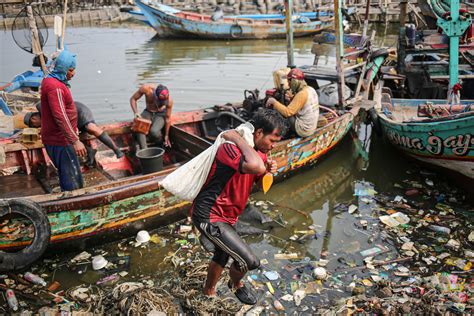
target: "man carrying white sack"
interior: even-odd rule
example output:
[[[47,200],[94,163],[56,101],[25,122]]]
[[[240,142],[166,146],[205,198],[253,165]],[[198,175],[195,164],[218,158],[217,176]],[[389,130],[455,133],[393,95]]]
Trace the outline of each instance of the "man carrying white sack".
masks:
[[[234,227],[239,215],[243,212],[253,185],[260,180],[266,172],[276,173],[276,161],[267,158],[267,154],[286,132],[287,127],[284,119],[276,110],[262,109],[254,115],[251,122],[254,128],[253,139],[254,145],[253,149],[235,130],[226,131],[222,136],[227,141],[219,146],[205,184],[195,199],[191,210],[193,223],[215,246],[214,255],[208,269],[207,277],[203,291],[205,295],[216,296],[216,285],[230,257],[234,260],[230,267],[230,281],[228,285],[242,303],[254,305],[257,301],[256,296],[250,288],[244,285],[242,280],[246,273],[259,267],[260,261],[253,253],[249,246],[239,237]]]

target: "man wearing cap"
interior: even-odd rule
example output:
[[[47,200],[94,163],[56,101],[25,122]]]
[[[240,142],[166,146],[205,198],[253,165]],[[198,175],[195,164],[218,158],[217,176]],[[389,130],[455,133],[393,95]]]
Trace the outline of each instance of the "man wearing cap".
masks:
[[[173,100],[169,97],[169,90],[163,85],[156,86],[149,84],[143,84],[132,96],[130,99],[130,104],[136,118],[137,117],[141,117],[150,120],[152,124],[149,131],[149,135],[152,141],[159,142],[163,142],[164,146],[170,147],[169,132],[171,123],[170,120],[173,104]],[[146,135],[142,133],[136,133],[137,140],[141,149],[147,148]],[[138,112],[137,101],[145,94],[146,108],[140,115]],[[164,138],[163,135],[163,127],[164,129]]]
[[[316,129],[319,115],[319,102],[317,93],[312,87],[308,86],[304,79],[304,73],[298,68],[294,68],[288,73],[287,78],[293,97],[289,105],[287,107],[279,102],[274,98],[268,98],[266,105],[267,108],[273,108],[279,112],[283,116],[289,120],[291,131],[301,137],[306,137],[314,133]]]
[[[90,109],[84,104],[80,102],[74,101],[77,111],[77,125],[80,133],[86,132],[94,136],[98,139],[104,144],[108,147],[113,150],[117,158],[120,158],[124,156],[124,153],[116,145],[107,132],[97,125]],[[38,112],[30,112],[26,114],[24,118],[24,122],[27,126],[35,128],[41,127],[41,104],[39,101],[36,105]]]

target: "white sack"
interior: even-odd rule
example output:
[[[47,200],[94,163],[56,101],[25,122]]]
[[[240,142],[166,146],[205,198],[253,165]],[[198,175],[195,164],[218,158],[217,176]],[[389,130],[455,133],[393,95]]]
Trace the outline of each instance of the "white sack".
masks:
[[[207,178],[218,150],[219,146],[225,142],[221,132],[216,139],[213,145],[191,160],[164,178],[160,183],[165,189],[183,200],[193,201],[200,191]],[[242,124],[235,129],[251,147],[254,147],[253,137],[254,127],[249,122]]]

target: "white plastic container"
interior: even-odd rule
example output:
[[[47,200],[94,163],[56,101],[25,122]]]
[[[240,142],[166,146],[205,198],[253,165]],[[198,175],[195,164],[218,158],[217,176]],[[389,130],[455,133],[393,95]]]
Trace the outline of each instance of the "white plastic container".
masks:
[[[149,241],[150,241],[150,237],[149,233],[145,230],[142,230],[138,232],[136,237],[136,241],[140,243],[145,243]]]
[[[99,255],[94,257],[93,256],[92,265],[93,269],[95,270],[99,270],[104,268],[108,263],[108,262],[103,256]]]

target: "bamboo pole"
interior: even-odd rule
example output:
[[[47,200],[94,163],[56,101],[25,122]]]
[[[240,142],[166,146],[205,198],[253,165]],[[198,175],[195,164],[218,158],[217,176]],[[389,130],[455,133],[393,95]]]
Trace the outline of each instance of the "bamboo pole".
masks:
[[[292,11],[292,0],[285,0],[285,14],[286,26],[287,48],[287,56],[288,62],[287,66],[290,68],[295,68],[293,52],[293,32]]]
[[[343,59],[344,54],[343,37],[342,19],[341,4],[341,0],[334,0],[335,25],[336,37],[336,67],[338,74],[338,83],[337,81],[338,90],[339,106],[342,108],[344,105],[344,98],[343,89],[345,86],[344,70]]]
[[[68,0],[65,0],[63,14],[63,22],[61,44],[61,49],[64,49],[64,42],[66,26],[67,16],[67,10]]]
[[[367,32],[369,21],[370,2],[372,1],[368,0],[367,0],[366,7],[364,23],[362,35],[363,40],[366,37],[367,33]]]
[[[34,18],[33,11],[31,6],[27,6],[27,14],[29,23],[29,27],[32,34],[32,49],[34,54],[39,57],[41,68],[43,72],[43,76],[44,78],[47,74],[47,70],[41,45],[39,40],[39,36],[35,19]]]

